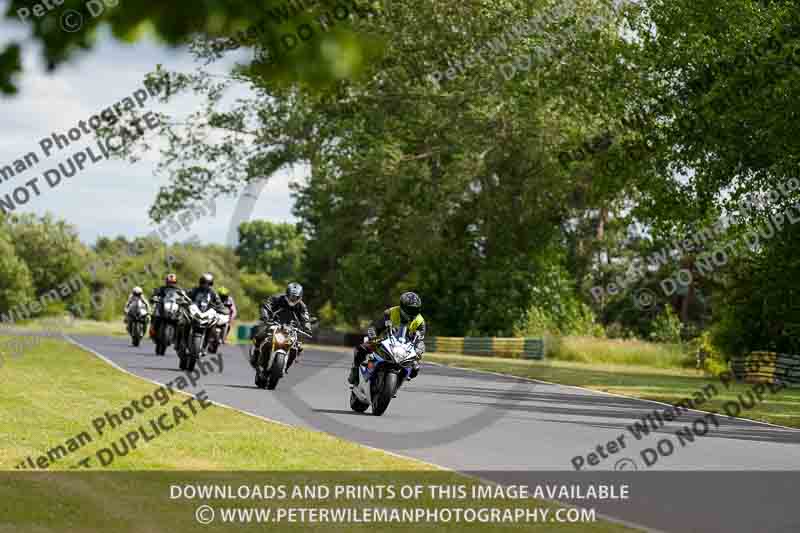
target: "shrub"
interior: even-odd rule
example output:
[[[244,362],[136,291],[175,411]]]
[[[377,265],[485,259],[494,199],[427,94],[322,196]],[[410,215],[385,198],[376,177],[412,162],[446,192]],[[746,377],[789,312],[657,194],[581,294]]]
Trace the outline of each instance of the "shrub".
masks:
[[[514,336],[539,337],[549,334],[557,336],[570,335],[601,337],[606,335],[601,325],[597,324],[594,313],[589,306],[575,299],[570,299],[551,309],[545,309],[536,305],[532,306],[525,315],[517,324],[514,329]]]
[[[697,361],[703,360],[702,369],[716,375],[728,369],[727,361],[728,357],[714,344],[714,334],[710,331],[704,331],[703,333],[686,344],[688,352],[695,355]]]
[[[676,344],[681,342],[681,332],[682,328],[680,320],[672,309],[671,305],[667,305],[664,309],[654,320],[651,326],[650,339],[655,342],[672,343]]]

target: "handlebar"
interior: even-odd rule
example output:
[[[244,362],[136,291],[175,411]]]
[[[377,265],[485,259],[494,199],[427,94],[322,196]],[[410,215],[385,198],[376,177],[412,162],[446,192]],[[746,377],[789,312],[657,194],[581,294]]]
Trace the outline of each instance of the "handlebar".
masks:
[[[282,327],[284,326],[292,328],[295,331],[309,338],[313,338],[312,334],[304,330],[298,325],[293,321],[287,324],[282,323],[273,321],[266,323],[268,328],[275,327]]]

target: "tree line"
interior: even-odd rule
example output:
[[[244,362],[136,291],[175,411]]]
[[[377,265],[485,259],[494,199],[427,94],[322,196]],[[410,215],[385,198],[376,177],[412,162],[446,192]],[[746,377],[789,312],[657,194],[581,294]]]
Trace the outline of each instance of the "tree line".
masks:
[[[324,307],[332,322],[355,327],[412,288],[422,294],[432,330],[441,335],[521,335],[541,332],[673,340],[705,336],[728,355],[754,349],[797,350],[800,303],[797,298],[799,226],[771,223],[794,206],[799,193],[774,194],[797,173],[800,150],[796,112],[799,84],[796,51],[800,45],[800,12],[791,1],[723,0],[649,0],[622,4],[598,0],[576,0],[572,17],[552,21],[513,41],[492,66],[460,70],[442,86],[429,82],[430,74],[465,57],[502,34],[509,20],[528,20],[546,11],[546,5],[523,2],[447,3],[412,0],[374,7],[392,15],[352,20],[353,34],[335,36],[336,53],[317,63],[327,42],[313,43],[307,54],[289,58],[273,69],[255,56],[221,78],[200,66],[226,56],[213,48],[214,35],[194,35],[198,70],[190,73],[159,71],[176,91],[207,96],[208,109],[185,124],[164,126],[165,160],[161,168],[172,181],[156,198],[150,214],[156,220],[204,199],[241,190],[243,186],[295,165],[310,169],[308,178],[294,189],[298,257],[292,265],[313,306]],[[664,263],[644,265],[643,274],[620,291],[594,299],[591,289],[626,277],[641,259],[687,239],[723,218],[731,222],[696,249]],[[497,66],[546,46],[553,52],[507,80]],[[697,269],[702,254],[734,241],[737,249],[719,269]],[[742,236],[768,224],[775,232],[752,247]],[[220,95],[244,87],[251,94],[232,103]],[[669,295],[660,286],[665,278],[678,280]],[[213,140],[197,132],[213,128]],[[754,209],[739,209],[745,199]]]

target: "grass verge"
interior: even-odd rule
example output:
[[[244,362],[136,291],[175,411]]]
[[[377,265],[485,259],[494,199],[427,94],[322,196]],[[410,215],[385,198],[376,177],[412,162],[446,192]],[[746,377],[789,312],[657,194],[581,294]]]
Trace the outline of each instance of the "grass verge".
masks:
[[[4,358],[0,371],[3,393],[0,397],[0,469],[12,469],[28,456],[35,458],[52,448],[85,431],[93,441],[49,465],[50,470],[68,469],[82,459],[124,437],[126,433],[165,413],[172,415],[174,407],[178,406],[191,416],[124,457],[117,457],[106,469],[133,470],[288,470],[296,469],[323,470],[369,469],[376,470],[428,470],[430,466],[366,449],[358,445],[321,433],[266,422],[226,408],[211,406],[193,415],[184,402],[189,396],[175,392],[163,407],[159,402],[116,428],[107,430],[99,436],[91,421],[107,412],[118,413],[133,401],[153,394],[157,386],[119,371],[88,353],[60,340],[41,338],[20,356]]]
[[[16,330],[57,334],[57,333],[115,336],[128,336],[123,320],[108,322],[61,317],[50,317],[18,322],[12,328]],[[4,332],[0,329],[0,335]]]
[[[176,393],[163,404],[156,403],[117,427],[98,433],[92,421],[108,412],[115,413],[159,389],[156,385],[117,370],[88,353],[59,339],[41,338],[22,355],[5,359],[0,372],[4,394],[0,398],[0,470],[13,470],[15,474],[0,484],[0,499],[3,503],[0,531],[140,532],[209,530],[194,521],[194,512],[200,503],[243,508],[272,508],[274,513],[285,507],[339,508],[380,507],[496,507],[502,509],[551,509],[553,513],[562,506],[537,500],[460,500],[423,498],[400,502],[357,497],[348,502],[301,497],[290,503],[260,498],[240,501],[173,499],[170,495],[174,484],[290,485],[305,487],[341,483],[373,485],[395,482],[474,485],[475,480],[314,431],[267,422],[236,411],[210,405],[179,421],[174,417],[173,427],[122,456],[118,454],[110,465],[92,469],[63,472],[105,447],[121,446],[126,433],[162,415],[173,416],[175,407],[188,413],[187,396]],[[601,520],[554,524],[552,519],[542,524],[503,525],[475,523],[448,523],[426,524],[427,531],[587,531],[597,533],[632,530]],[[259,523],[236,522],[237,528],[277,531],[374,531],[374,524],[352,523],[336,525],[303,521]],[[67,454],[57,454],[44,473],[15,469],[27,457],[51,456],[60,444],[69,449]],[[381,524],[380,531],[412,531],[407,524]],[[76,435],[90,434],[90,442],[80,442]],[[81,443],[75,449],[66,443]]]
[[[428,354],[425,360],[455,367],[488,371],[568,385],[580,386],[590,389],[674,404],[684,398],[691,397],[710,383],[715,385],[719,393],[705,402],[700,410],[724,412],[723,405],[728,401],[736,400],[738,394],[752,390],[753,384],[733,384],[727,389],[714,377],[703,375],[694,370],[630,365],[574,362],[553,360],[539,361],[442,354]],[[762,401],[750,409],[741,411],[740,417],[793,427],[800,428],[800,388],[786,388],[773,394],[767,393]]]
[[[560,337],[548,336],[546,340],[548,359],[581,363],[629,365],[645,366],[653,368],[683,368],[694,365],[694,357],[688,354],[685,347],[677,344],[654,343],[635,339],[612,339],[576,336],[570,336]]]

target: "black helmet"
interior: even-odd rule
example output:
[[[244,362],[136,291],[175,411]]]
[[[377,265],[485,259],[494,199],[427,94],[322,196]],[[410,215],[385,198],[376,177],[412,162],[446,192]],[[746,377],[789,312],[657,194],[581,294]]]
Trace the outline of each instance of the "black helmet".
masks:
[[[213,286],[214,278],[211,273],[206,273],[201,276],[199,283],[200,288],[209,288]]]
[[[299,283],[293,282],[288,284],[286,291],[286,295],[288,303],[293,306],[300,302],[303,296],[303,288]]]
[[[415,292],[404,292],[400,298],[400,306],[401,318],[405,321],[411,321],[420,313],[422,305],[421,299]]]

